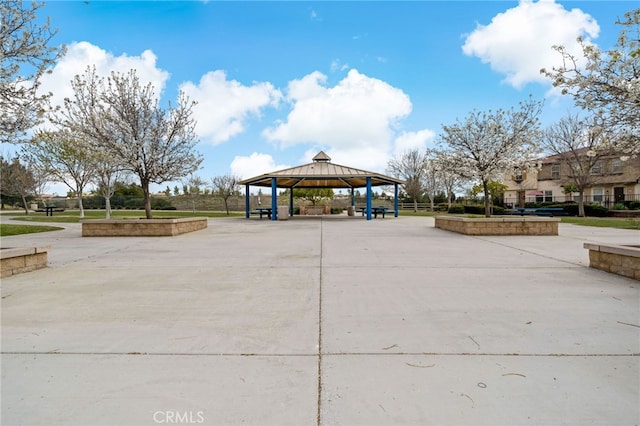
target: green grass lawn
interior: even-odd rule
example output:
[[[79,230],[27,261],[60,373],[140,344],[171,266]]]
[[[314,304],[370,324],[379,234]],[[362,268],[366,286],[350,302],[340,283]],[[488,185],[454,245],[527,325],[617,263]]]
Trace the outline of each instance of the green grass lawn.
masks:
[[[60,227],[47,226],[33,225],[24,225],[4,224],[0,224],[0,237],[18,235],[26,234],[31,233],[36,233],[54,231],[64,229]]]
[[[19,213],[13,214],[3,213],[8,216],[11,215],[13,220],[59,223],[77,223],[82,220],[95,219],[105,219],[105,210],[85,210],[85,217],[81,219],[77,210],[66,210],[63,212],[57,212],[52,216],[45,216],[45,213],[38,212],[29,214]],[[226,212],[212,211],[198,211],[194,212],[186,211],[153,211],[153,218],[182,217],[212,217],[216,218],[239,217],[245,216],[243,212],[230,212],[228,217]],[[145,213],[141,210],[113,210],[111,216],[113,218],[145,218]]]
[[[584,218],[578,217],[562,217],[562,223],[568,223],[585,226],[604,227],[608,227],[624,229],[631,229],[640,230],[640,218],[608,218],[588,217]]]

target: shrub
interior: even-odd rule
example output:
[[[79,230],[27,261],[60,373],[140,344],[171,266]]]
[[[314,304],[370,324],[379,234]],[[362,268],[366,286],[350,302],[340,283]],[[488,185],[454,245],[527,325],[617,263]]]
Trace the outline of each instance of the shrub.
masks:
[[[604,217],[608,214],[608,209],[598,204],[585,204],[585,215],[587,216],[600,217]]]
[[[613,208],[615,210],[626,210],[627,208],[624,203],[622,203],[618,202],[617,204],[616,202]]]
[[[456,204],[458,205],[453,205],[448,209],[448,213],[453,214],[461,214],[465,213],[465,207],[462,205]]]
[[[332,215],[333,214],[340,214],[342,213],[344,209],[340,207],[332,207],[330,211]]]
[[[480,214],[484,215],[485,211],[485,210],[483,205],[465,205],[464,208],[464,213],[469,214]]]
[[[144,199],[142,198],[129,198],[131,199],[126,199],[123,204],[123,207],[127,209],[140,209],[140,208],[144,209]]]
[[[172,206],[170,201],[164,198],[153,198],[152,196],[151,201],[151,208],[154,210],[176,210],[176,208]]]
[[[504,215],[505,213],[505,208],[500,206],[493,206],[492,209],[494,215]]]
[[[640,208],[640,201],[631,201],[628,206],[629,209],[634,210],[639,210]]]

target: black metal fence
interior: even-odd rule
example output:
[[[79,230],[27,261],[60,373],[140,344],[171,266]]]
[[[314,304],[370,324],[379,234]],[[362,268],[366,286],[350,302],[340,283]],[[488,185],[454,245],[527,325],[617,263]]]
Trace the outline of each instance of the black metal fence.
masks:
[[[625,194],[621,197],[614,198],[612,195],[597,195],[583,196],[583,200],[585,204],[596,204],[611,210],[632,209],[636,209],[640,208],[640,194]],[[534,195],[536,196],[525,196],[525,204],[534,203],[540,203],[547,202],[556,203],[579,202],[579,196],[569,196],[565,195],[559,196]],[[518,205],[519,202],[517,197],[505,197],[504,202],[504,207],[512,207]]]

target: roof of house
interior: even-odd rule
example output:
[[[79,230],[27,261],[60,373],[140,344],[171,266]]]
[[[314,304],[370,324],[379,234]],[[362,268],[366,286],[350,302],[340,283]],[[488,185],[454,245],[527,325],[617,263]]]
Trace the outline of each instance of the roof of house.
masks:
[[[367,187],[367,178],[371,178],[371,185],[376,186],[400,184],[404,184],[403,180],[377,173],[342,165],[331,163],[331,158],[321,150],[313,159],[314,162],[294,167],[280,170],[243,180],[239,183],[243,185],[271,187],[272,179],[276,179],[277,187],[292,188],[352,188]]]

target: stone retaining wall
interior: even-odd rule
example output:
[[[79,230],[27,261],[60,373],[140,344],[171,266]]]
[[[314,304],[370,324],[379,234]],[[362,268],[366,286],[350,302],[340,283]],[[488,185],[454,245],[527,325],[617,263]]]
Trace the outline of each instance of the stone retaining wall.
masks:
[[[45,247],[4,248],[0,250],[0,278],[4,278],[21,273],[41,269],[47,267],[48,255],[48,251],[50,247]]]
[[[203,217],[190,218],[134,219],[88,220],[82,222],[82,237],[109,236],[174,236],[207,228],[207,218]]]
[[[502,217],[480,218],[471,218],[455,216],[435,216],[435,227],[442,229],[467,235],[558,235],[558,224],[561,218],[551,217]]]
[[[619,275],[638,280],[640,280],[640,246],[627,246],[584,243],[584,248],[589,250],[590,267]]]

